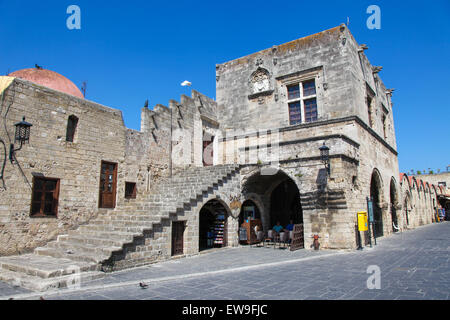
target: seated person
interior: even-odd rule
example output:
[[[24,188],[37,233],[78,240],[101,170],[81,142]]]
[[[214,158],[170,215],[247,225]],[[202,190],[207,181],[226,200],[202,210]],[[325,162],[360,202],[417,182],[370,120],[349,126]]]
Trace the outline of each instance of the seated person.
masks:
[[[281,226],[279,221],[277,221],[277,224],[272,228],[276,233],[280,233],[283,229],[283,226]]]
[[[290,221],[288,225],[286,226],[284,230],[287,232],[293,231],[294,224],[292,219],[290,219]]]
[[[287,237],[288,243],[291,243],[291,235],[292,237],[291,232],[293,232],[294,224],[292,219],[291,218],[289,223],[284,230],[287,234]]]

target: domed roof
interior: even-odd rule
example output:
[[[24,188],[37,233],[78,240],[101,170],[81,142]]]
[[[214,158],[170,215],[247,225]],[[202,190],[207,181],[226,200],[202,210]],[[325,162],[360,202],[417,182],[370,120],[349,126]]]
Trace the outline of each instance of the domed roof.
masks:
[[[39,68],[30,68],[28,69],[23,69],[9,74],[8,76],[15,77],[30,81],[67,94],[75,96],[80,98],[84,98],[82,93],[74,83],[62,75],[53,71]]]

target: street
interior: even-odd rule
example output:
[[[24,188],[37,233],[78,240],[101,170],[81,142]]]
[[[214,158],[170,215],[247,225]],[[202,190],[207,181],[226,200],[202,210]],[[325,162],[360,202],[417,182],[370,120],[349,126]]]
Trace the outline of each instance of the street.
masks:
[[[450,241],[450,222],[421,226],[416,229],[378,239],[373,248],[367,247],[360,251],[322,250],[318,251],[302,250],[293,252],[271,247],[245,247],[221,249],[191,257],[178,259],[106,275],[103,279],[81,284],[80,288],[55,292],[35,293],[0,283],[0,299],[39,299],[42,295],[45,300],[130,300],[305,300],[448,300],[450,292],[450,274],[449,263]],[[375,275],[373,270],[379,270],[378,284]],[[140,282],[145,283],[146,287],[141,289]]]

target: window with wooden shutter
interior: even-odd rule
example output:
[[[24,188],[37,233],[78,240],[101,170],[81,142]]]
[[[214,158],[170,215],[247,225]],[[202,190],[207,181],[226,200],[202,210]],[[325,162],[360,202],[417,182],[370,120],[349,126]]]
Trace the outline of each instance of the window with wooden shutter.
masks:
[[[31,208],[31,217],[40,217],[51,216],[56,217],[58,212],[59,190],[60,180],[55,178],[34,177],[33,180],[32,201]]]

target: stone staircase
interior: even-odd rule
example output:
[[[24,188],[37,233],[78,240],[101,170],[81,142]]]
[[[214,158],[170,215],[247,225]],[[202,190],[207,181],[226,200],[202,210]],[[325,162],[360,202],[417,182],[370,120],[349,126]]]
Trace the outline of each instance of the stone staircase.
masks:
[[[161,233],[161,225],[166,221],[176,220],[179,216],[190,210],[193,204],[202,204],[203,200],[216,189],[222,187],[239,172],[239,165],[222,165],[213,167],[193,168],[182,171],[171,178],[161,182],[153,188],[153,191],[113,210],[106,210],[88,223],[68,232],[68,234],[58,236],[56,241],[52,241],[43,247],[36,248],[33,253],[7,257],[0,257],[0,280],[35,291],[44,291],[54,288],[72,287],[82,282],[97,279],[105,275],[105,271],[118,270],[114,266],[117,262],[125,258],[128,250],[141,244],[159,229]],[[127,267],[136,266],[128,263]]]

